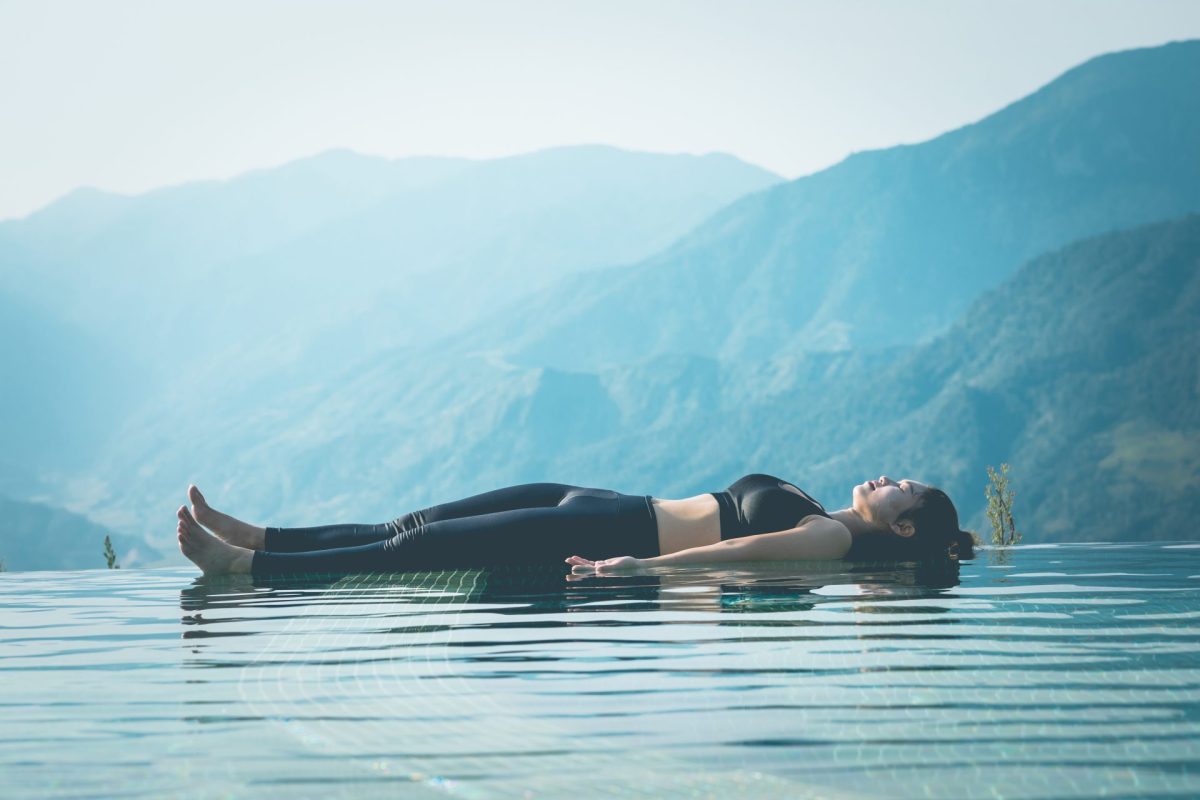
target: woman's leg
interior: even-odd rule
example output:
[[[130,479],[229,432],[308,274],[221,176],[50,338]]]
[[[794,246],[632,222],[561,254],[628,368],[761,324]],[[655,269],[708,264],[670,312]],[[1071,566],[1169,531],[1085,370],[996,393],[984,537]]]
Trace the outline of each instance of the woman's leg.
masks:
[[[390,539],[407,530],[414,530],[428,523],[527,508],[551,507],[561,503],[570,491],[584,488],[565,484],[544,482],[522,484],[490,491],[407,513],[390,522],[375,524],[349,523],[300,528],[266,527],[262,549],[274,552],[298,552],[365,545]]]
[[[402,529],[388,539],[350,546],[300,552],[259,551],[254,554],[251,571],[259,575],[308,573],[394,571],[455,568],[518,563],[561,563],[568,555],[577,554],[594,559],[618,555],[657,556],[657,532],[638,496],[622,510],[621,497],[629,497],[608,490],[573,487],[557,506],[522,508],[417,523],[415,527]]]
[[[386,540],[397,534],[391,523],[371,524],[349,523],[337,523],[328,525],[297,528],[266,527],[264,536],[262,549],[274,552],[300,552],[354,546]]]

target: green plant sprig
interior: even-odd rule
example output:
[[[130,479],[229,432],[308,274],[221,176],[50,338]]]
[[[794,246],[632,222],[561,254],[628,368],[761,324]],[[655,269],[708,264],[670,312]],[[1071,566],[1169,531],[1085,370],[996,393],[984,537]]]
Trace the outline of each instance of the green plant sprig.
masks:
[[[108,569],[120,569],[120,565],[117,561],[117,557],[109,536],[107,534],[104,539],[104,555]]]
[[[1010,489],[1008,476],[1009,468],[1008,463],[1002,463],[998,473],[992,466],[988,466],[989,485],[984,489],[987,500],[987,515],[992,527],[992,543],[999,545],[1011,545],[1020,541],[1021,535],[1016,528],[1012,511],[1015,492]]]

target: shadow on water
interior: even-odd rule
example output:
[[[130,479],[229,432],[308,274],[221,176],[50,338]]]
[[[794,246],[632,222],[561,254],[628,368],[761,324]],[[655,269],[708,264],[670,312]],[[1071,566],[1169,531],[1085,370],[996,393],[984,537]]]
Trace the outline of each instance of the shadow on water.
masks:
[[[892,611],[887,605],[870,606],[871,599],[885,601],[906,600],[906,611],[946,612],[945,605],[934,603],[926,609],[914,608],[911,601],[937,597],[960,583],[959,564],[808,562],[766,562],[732,568],[674,568],[648,573],[596,575],[571,574],[558,565],[508,565],[486,568],[413,572],[263,577],[237,576],[198,579],[180,592],[185,624],[203,621],[199,616],[205,609],[231,609],[248,604],[284,607],[320,603],[365,601],[375,603],[389,598],[412,605],[490,605],[489,612],[504,615],[533,615],[663,611],[719,612],[724,614],[808,611],[825,602],[854,598],[858,611],[885,613]],[[655,622],[630,620],[628,624],[659,624]]]

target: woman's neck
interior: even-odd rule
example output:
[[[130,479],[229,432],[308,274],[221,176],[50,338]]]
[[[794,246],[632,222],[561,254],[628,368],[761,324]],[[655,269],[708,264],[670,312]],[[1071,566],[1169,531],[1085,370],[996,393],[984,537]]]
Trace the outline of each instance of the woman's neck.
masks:
[[[880,528],[864,519],[854,508],[851,507],[828,513],[830,517],[842,523],[849,531],[852,537],[857,537],[864,534],[881,532]]]

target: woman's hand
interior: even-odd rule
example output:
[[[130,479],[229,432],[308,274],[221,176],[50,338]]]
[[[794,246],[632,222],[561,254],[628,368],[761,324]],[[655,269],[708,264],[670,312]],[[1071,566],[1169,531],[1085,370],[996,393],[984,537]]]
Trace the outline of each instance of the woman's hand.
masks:
[[[572,574],[607,573],[622,570],[637,569],[644,566],[643,560],[635,557],[623,556],[595,561],[576,555],[566,558],[565,562],[572,565]]]

